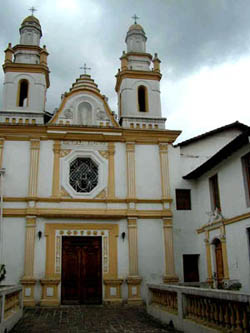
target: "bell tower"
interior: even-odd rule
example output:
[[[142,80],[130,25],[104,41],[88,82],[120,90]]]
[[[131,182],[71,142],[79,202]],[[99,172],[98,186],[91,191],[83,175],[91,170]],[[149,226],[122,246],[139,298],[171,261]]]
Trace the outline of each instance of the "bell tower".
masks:
[[[34,8],[32,8],[32,14],[24,19],[19,30],[20,34],[20,43],[12,47],[10,42],[5,52],[5,61],[3,65],[4,76],[3,103],[3,108],[0,113],[0,123],[11,123],[40,124],[44,123],[44,116],[46,97],[46,92],[49,85],[49,70],[47,64],[47,59],[48,53],[45,46],[40,47],[40,40],[42,36],[42,30],[39,20],[33,14]]]
[[[125,39],[127,47],[127,52],[123,51],[121,58],[121,67],[116,76],[116,86],[115,88],[118,95],[119,123],[122,127],[131,128],[156,129],[165,129],[165,118],[162,118],[160,96],[160,81],[162,76],[160,72],[160,61],[156,53],[153,59],[152,55],[146,52],[146,44],[147,38],[143,28],[141,25],[137,24],[138,17],[135,14],[134,18],[135,20],[134,24],[130,26]]]

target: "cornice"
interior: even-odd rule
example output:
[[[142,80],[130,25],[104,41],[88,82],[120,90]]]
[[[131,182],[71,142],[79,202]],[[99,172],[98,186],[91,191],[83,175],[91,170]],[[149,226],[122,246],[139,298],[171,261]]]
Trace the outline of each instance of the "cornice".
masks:
[[[117,78],[115,89],[117,93],[119,91],[122,80],[126,78],[137,79],[151,80],[160,81],[162,76],[162,74],[158,72],[154,71],[149,71],[131,70],[122,70],[124,71],[119,71],[116,75],[116,80]]]
[[[32,73],[41,73],[45,75],[46,81],[46,85],[48,89],[50,85],[49,77],[49,74],[50,72],[47,66],[43,64],[32,64],[14,63],[10,63],[8,62],[3,64],[3,69],[4,73],[9,72],[13,72]]]

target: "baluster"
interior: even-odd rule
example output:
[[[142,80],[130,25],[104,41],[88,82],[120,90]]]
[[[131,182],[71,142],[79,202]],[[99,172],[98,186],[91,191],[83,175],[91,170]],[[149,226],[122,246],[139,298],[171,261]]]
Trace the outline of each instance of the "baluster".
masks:
[[[207,320],[210,325],[211,322],[211,311],[210,300],[211,299],[207,298]]]
[[[205,319],[205,309],[204,298],[201,298],[200,300],[201,314],[201,321],[203,322]]]
[[[230,319],[231,327],[232,329],[236,328],[236,317],[234,311],[233,305],[231,302],[229,306],[230,308]]]
[[[223,310],[223,306],[220,302],[219,305],[219,326],[224,327],[224,319]]]
[[[201,300],[200,296],[198,296],[197,301],[197,312],[198,320],[201,321]]]
[[[236,330],[234,331],[238,332],[242,332],[241,327],[241,323],[240,308],[241,307],[239,303],[236,303],[232,306],[234,306],[234,309],[236,317]]]
[[[210,299],[211,305],[211,324],[215,325],[216,323],[216,318],[215,320],[216,313],[215,315],[216,310],[215,303],[214,299]]]
[[[190,298],[187,294],[186,299],[186,316],[184,317],[189,318],[190,314],[191,302],[190,304],[191,300],[190,302]]]
[[[248,325],[247,310],[245,305],[244,307],[242,319],[243,332],[246,333],[248,332]]]
[[[215,299],[214,302],[214,314],[215,324],[218,325],[219,325],[219,307],[217,302],[216,301]]]
[[[229,310],[229,306],[226,302],[225,304],[225,316],[224,314],[225,327],[228,329],[230,329],[230,325]]]

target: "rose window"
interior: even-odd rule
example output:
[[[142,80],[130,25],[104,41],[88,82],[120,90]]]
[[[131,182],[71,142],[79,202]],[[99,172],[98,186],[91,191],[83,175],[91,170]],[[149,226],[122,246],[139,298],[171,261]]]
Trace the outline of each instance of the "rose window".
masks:
[[[97,186],[98,182],[98,166],[93,161],[91,158],[77,158],[71,162],[70,165],[70,172],[69,170],[70,176],[69,183],[76,192],[81,193],[88,193],[90,192]]]

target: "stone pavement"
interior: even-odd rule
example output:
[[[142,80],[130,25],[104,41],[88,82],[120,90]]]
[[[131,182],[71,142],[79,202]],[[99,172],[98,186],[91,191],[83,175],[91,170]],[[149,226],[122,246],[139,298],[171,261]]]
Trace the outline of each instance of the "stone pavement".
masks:
[[[173,332],[173,330],[168,330],[166,326],[151,318],[146,312],[145,306],[105,306],[101,305],[99,306],[63,306],[56,308],[43,308],[39,307],[31,308],[25,308],[23,317],[11,331],[11,333],[15,333],[19,332],[24,333],[60,333],[81,333],[85,332],[92,333],[117,333],[115,332],[124,333],[148,333]]]

